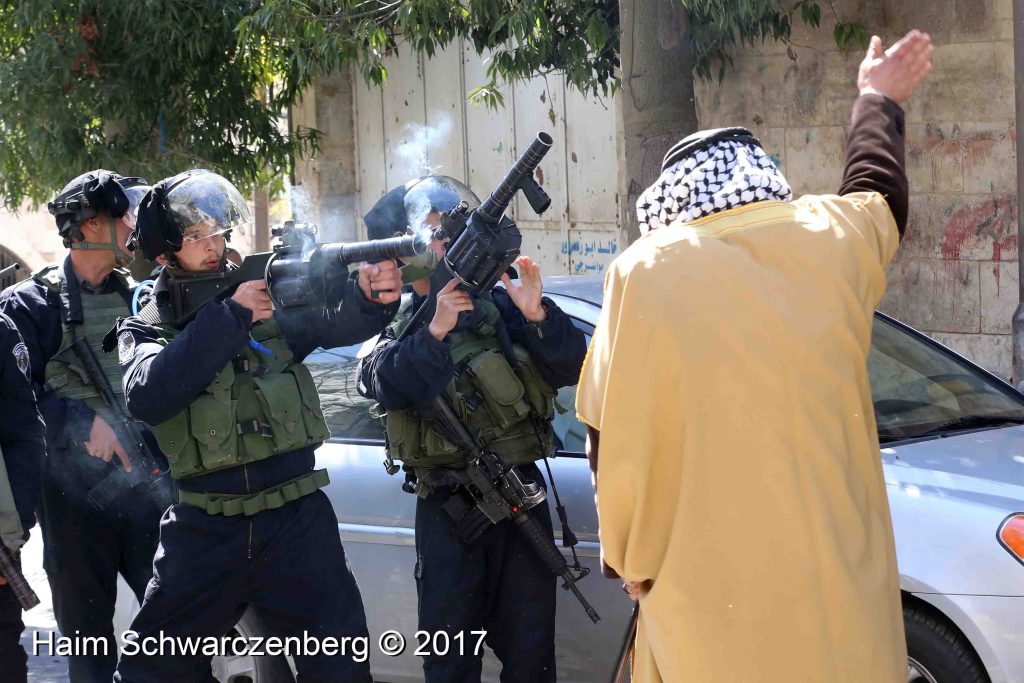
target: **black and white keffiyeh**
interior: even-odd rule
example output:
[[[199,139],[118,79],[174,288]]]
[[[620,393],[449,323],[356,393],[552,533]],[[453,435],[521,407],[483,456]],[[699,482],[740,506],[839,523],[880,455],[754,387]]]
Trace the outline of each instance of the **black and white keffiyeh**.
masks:
[[[724,139],[693,154],[666,168],[656,182],[641,194],[636,204],[639,226],[642,233],[679,221],[687,223],[707,215],[759,201],[770,200],[789,201],[792,197],[792,190],[782,173],[760,147],[754,144]]]

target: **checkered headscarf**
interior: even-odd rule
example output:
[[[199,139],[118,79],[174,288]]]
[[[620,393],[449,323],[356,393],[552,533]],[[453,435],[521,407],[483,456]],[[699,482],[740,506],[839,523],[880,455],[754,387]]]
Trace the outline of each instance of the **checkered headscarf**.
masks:
[[[722,140],[692,154],[664,169],[658,180],[640,195],[636,207],[641,233],[681,220],[686,223],[717,212],[758,201],[771,200],[789,201],[792,197],[792,190],[782,173],[758,145],[734,140]]]

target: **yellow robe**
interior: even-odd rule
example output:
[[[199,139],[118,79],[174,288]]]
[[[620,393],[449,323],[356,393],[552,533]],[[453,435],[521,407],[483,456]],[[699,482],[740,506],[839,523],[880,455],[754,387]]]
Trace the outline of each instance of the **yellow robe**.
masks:
[[[576,395],[578,415],[601,433],[597,494],[602,550],[605,561],[625,579],[655,582],[642,602],[633,681],[699,683],[903,683],[907,668],[894,544],[866,367],[874,310],[885,290],[885,269],[898,247],[898,231],[887,205],[878,193],[807,197],[791,202],[761,202],[653,231],[632,244],[614,263],[606,276],[604,305]]]

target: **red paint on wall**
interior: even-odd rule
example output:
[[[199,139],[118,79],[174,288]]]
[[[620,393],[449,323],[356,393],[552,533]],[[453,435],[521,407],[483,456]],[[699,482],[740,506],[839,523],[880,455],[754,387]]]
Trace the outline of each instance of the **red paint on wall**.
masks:
[[[1002,260],[1004,251],[1011,252],[1015,258],[1017,247],[1016,222],[1017,207],[1015,198],[1008,195],[1001,195],[982,202],[966,205],[953,212],[942,229],[940,248],[943,260],[960,260],[963,247],[977,247],[987,240],[991,240],[993,245],[992,260],[998,262]]]

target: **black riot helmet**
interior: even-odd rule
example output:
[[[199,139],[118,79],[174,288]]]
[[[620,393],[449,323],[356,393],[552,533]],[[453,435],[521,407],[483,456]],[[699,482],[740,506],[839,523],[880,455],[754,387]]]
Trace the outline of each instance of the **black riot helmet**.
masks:
[[[364,217],[369,239],[381,239],[397,235],[410,234],[422,228],[427,216],[432,212],[447,212],[464,200],[471,210],[480,204],[480,200],[470,188],[460,181],[447,176],[430,175],[414,179],[389,191],[370,209]]]
[[[457,180],[447,176],[430,175],[411,180],[385,194],[364,216],[369,239],[382,239],[405,234],[413,234],[428,228],[427,217],[434,212],[440,213],[452,210],[461,202],[465,202],[471,210],[480,204],[479,199],[468,186]],[[401,268],[404,282],[409,283],[428,276],[437,263],[437,257],[430,249],[422,254],[404,261],[405,265]]]
[[[129,246],[141,250],[146,259],[153,260],[162,255],[172,255],[182,249],[185,229],[193,225],[205,225],[212,234],[223,234],[227,237],[233,229],[243,230],[253,222],[248,205],[238,190],[224,177],[205,169],[194,169],[163,180],[152,187],[142,200]]]
[[[66,247],[73,249],[104,249],[113,251],[119,264],[126,265],[131,262],[132,256],[124,251],[118,243],[115,220],[127,217],[128,224],[134,225],[135,212],[142,197],[149,188],[146,180],[138,177],[124,177],[112,171],[98,169],[81,175],[69,182],[58,195],[46,205],[50,213],[55,217],[56,225]],[[97,216],[105,212],[109,220],[110,242],[86,242],[81,231],[81,223]]]

